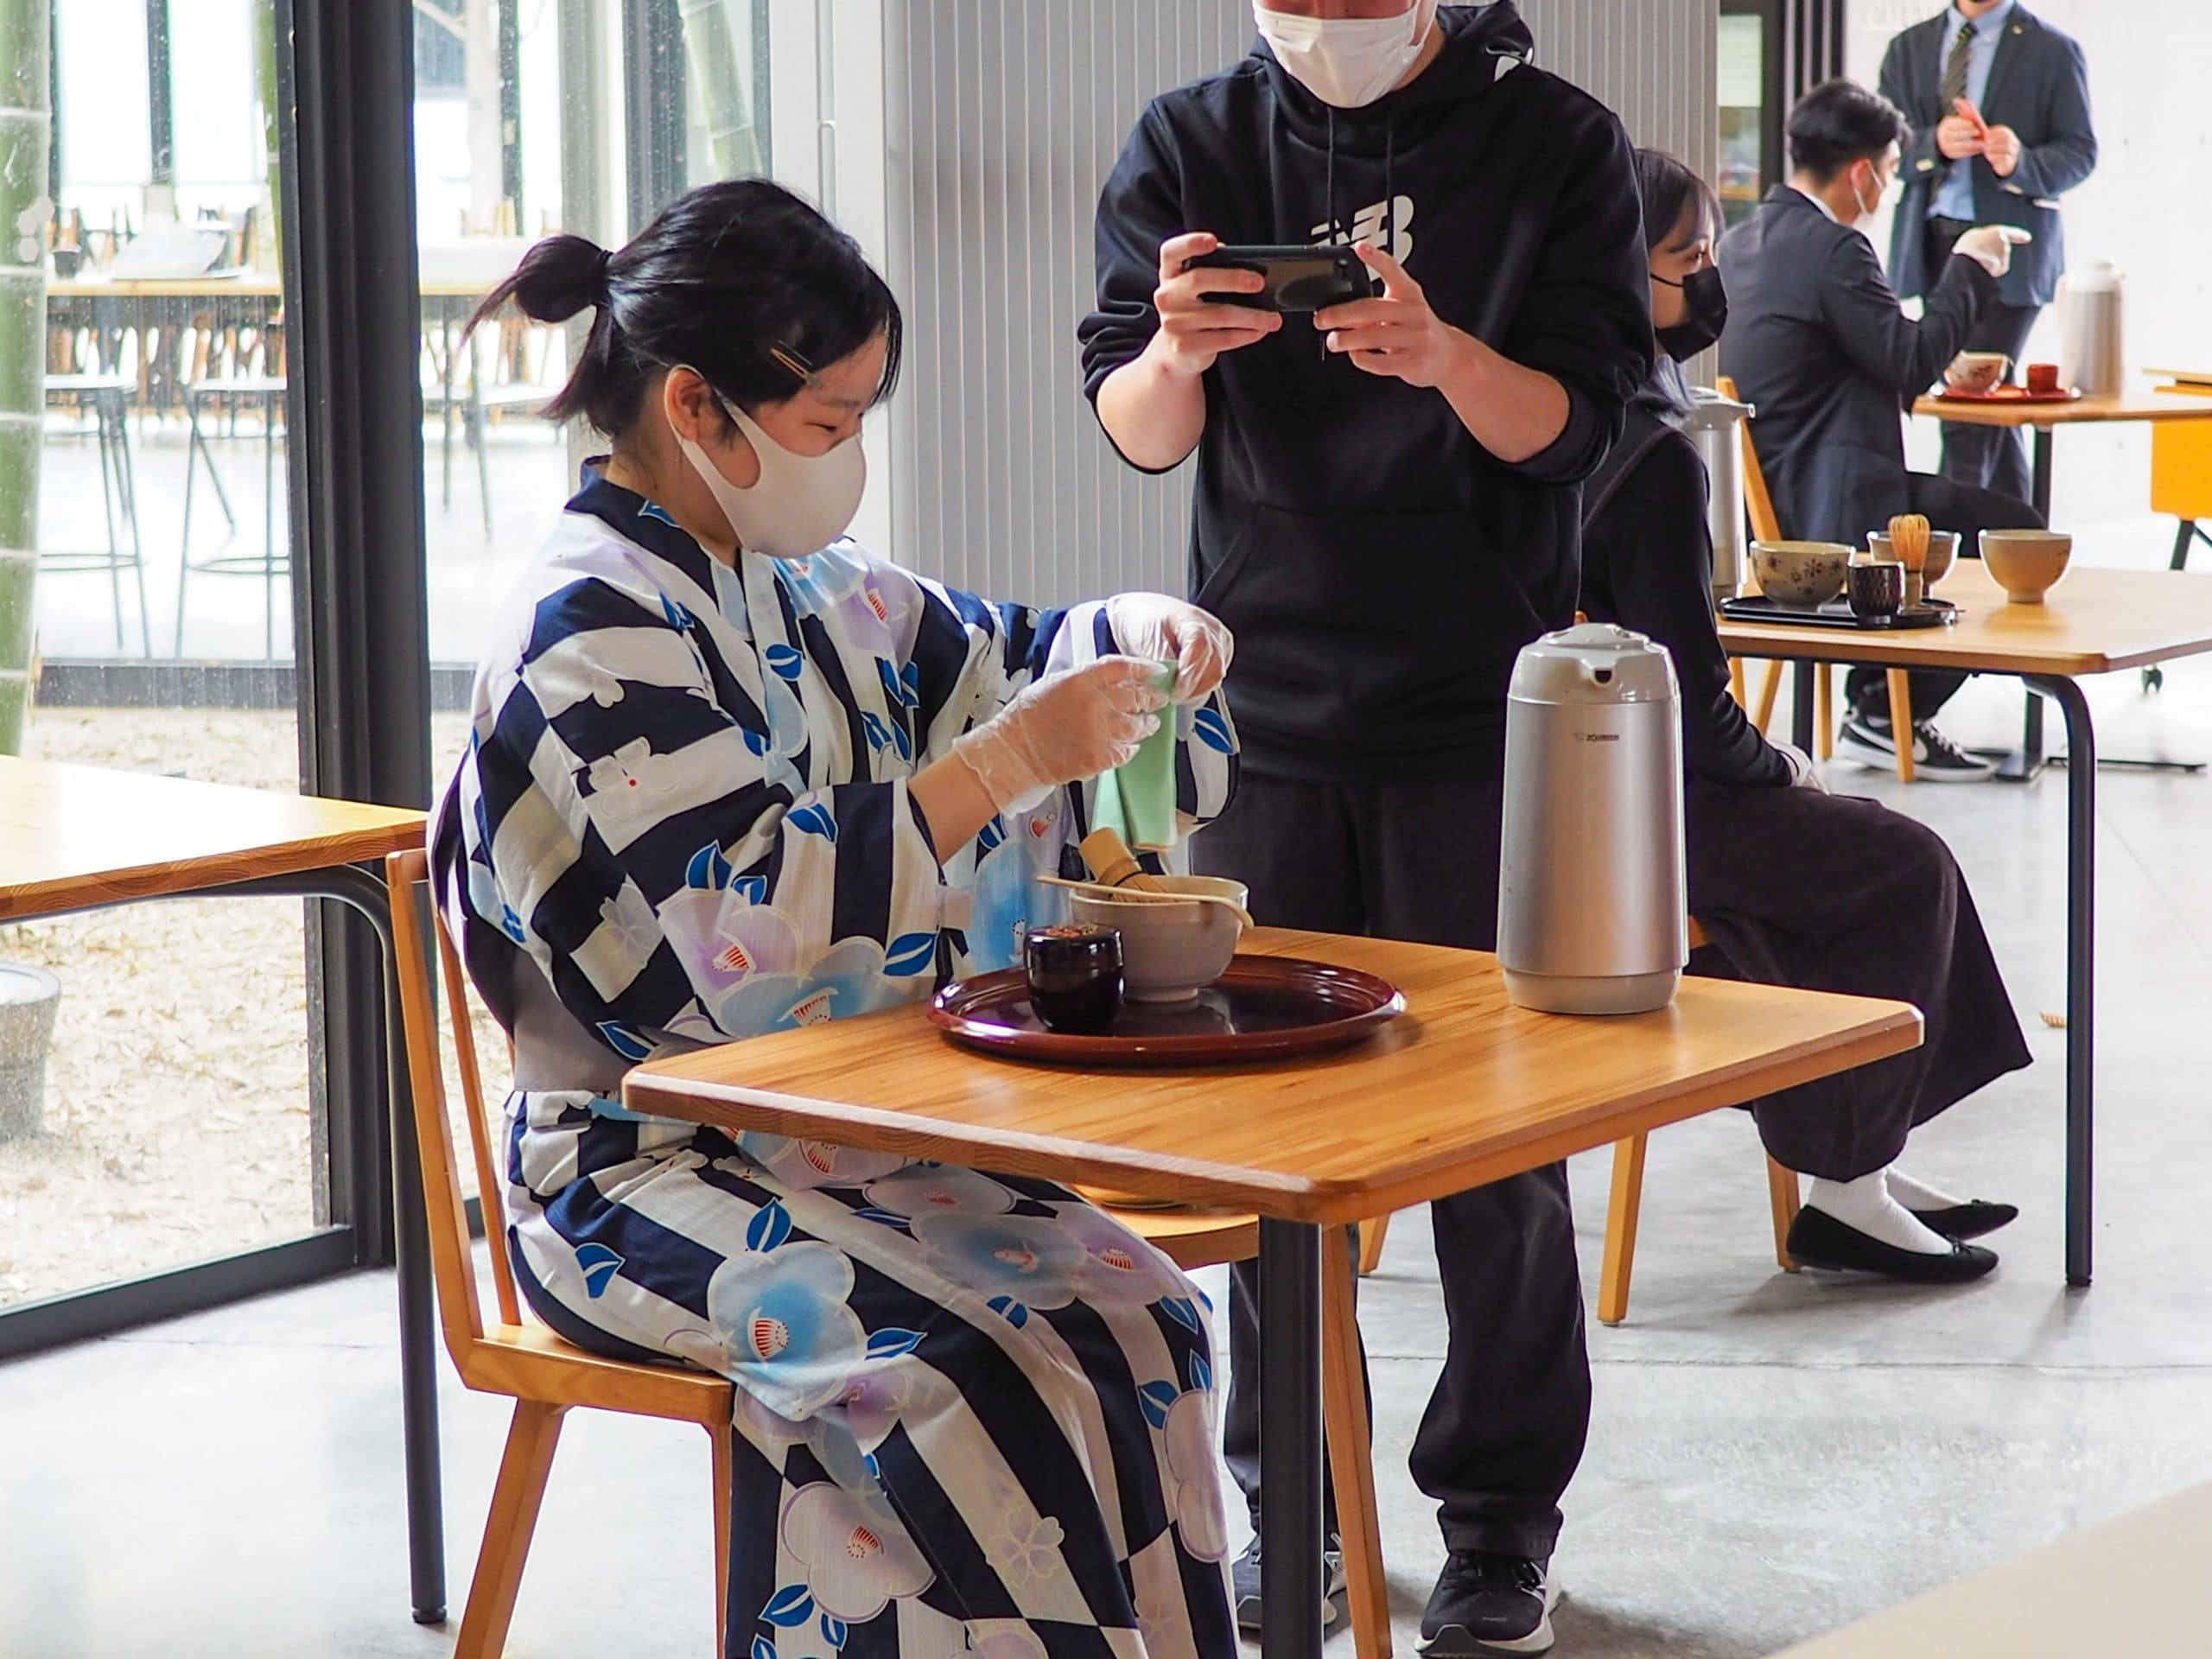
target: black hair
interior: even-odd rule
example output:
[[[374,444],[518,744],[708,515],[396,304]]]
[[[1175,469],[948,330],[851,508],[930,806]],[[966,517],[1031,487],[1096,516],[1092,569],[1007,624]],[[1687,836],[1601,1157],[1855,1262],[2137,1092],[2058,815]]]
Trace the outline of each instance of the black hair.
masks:
[[[889,396],[902,361],[903,318],[895,297],[855,240],[791,191],[766,179],[750,178],[702,185],[674,200],[628,245],[610,253],[581,235],[557,235],[531,246],[513,274],[487,296],[467,325],[472,330],[510,300],[534,321],[560,323],[591,307],[597,312],[569,379],[542,411],[556,422],[581,412],[596,429],[619,440],[638,420],[652,376],[678,364],[694,368],[716,392],[748,413],[796,395],[812,372],[838,362],[882,334],[888,347],[875,402]]]
[[[1910,136],[1910,128],[1898,108],[1881,95],[1845,78],[1826,81],[1805,94],[1792,110],[1786,124],[1791,165],[1824,186],[1857,162],[1878,158],[1893,143],[1904,143]]]
[[[1719,203],[1712,188],[1685,162],[1662,150],[1645,149],[1636,151],[1636,162],[1642,200],[1647,250],[1656,250],[1672,235],[1693,207],[1707,234],[1718,235],[1723,219]]]

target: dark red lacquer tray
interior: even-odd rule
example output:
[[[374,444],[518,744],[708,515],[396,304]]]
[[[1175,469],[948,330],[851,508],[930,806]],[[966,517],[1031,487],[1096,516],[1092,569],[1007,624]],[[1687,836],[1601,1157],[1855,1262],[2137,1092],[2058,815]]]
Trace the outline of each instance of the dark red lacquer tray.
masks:
[[[1032,1008],[1023,971],[1008,969],[946,984],[931,1000],[928,1017],[955,1041],[981,1052],[1007,1058],[1104,1069],[1240,1064],[1323,1052],[1363,1041],[1405,1010],[1404,998],[1393,984],[1363,971],[1292,957],[1240,954],[1217,983],[1180,1004],[1128,1003],[1111,1033],[1096,1037],[1046,1031]]]
[[[2060,389],[2047,392],[2037,392],[2021,385],[2004,385],[1986,392],[1967,391],[1948,387],[1937,394],[1939,400],[1977,404],[2063,404],[2080,401],[2084,394],[2078,389]]]

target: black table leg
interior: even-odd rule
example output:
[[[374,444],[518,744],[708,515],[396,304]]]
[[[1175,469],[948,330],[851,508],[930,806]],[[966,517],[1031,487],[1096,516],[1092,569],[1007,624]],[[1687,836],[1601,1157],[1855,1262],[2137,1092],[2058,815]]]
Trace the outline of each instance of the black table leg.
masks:
[[[1792,689],[1793,702],[1792,718],[1793,744],[1803,753],[1809,756],[1815,753],[1815,715],[1816,676],[1822,669],[1810,662],[1799,662],[1794,665]]]
[[[1324,1528],[1321,1407],[1320,1230],[1313,1225],[1262,1218],[1260,1224],[1259,1298],[1261,1367],[1266,1380],[1261,1402],[1262,1608],[1262,1650],[1268,1659],[1319,1659],[1322,1643]]]
[[[2094,728],[2086,697],[2076,682],[2063,678],[2036,678],[2029,683],[2057,702],[2065,718],[2069,743],[2069,884],[2068,897],[2066,1274],[2069,1284],[2083,1287],[2091,1282],[2093,1243],[2094,1007],[2097,767]]]
[[[208,895],[261,893],[327,899],[343,903],[363,916],[377,931],[385,967],[386,1039],[390,1088],[388,1108],[399,1322],[403,1423],[412,1610],[416,1623],[438,1624],[447,1617],[436,1376],[436,1345],[434,1292],[397,979],[398,965],[385,883],[362,868],[346,866],[296,875],[252,880],[208,890]]]

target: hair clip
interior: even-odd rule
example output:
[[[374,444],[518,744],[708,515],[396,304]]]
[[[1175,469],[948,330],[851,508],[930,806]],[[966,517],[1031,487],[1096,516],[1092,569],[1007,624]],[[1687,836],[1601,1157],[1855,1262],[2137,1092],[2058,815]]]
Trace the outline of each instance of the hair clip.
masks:
[[[781,366],[802,382],[811,382],[814,373],[812,367],[796,353],[780,345],[770,345],[767,349],[768,354]]]

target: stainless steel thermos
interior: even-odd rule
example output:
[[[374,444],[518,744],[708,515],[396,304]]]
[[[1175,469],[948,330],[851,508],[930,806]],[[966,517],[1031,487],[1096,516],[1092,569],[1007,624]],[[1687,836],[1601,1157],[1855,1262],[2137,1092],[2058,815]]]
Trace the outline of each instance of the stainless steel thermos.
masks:
[[[1583,624],[1540,639],[1520,652],[1509,689],[1497,950],[1510,1001],[1523,1007],[1564,1014],[1626,1014],[1658,1008],[1671,1002],[1688,955],[1680,700],[1674,667],[1667,651],[1643,635],[1609,624]]]

